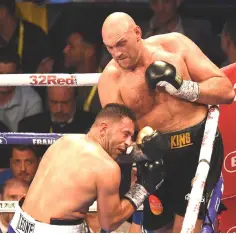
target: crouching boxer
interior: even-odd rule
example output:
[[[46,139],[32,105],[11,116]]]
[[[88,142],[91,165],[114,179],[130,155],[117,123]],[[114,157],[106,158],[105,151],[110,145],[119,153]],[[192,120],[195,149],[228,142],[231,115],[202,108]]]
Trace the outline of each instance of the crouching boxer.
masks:
[[[148,162],[144,161],[139,164],[137,181],[126,194],[124,200],[119,198],[120,170],[116,160],[120,154],[125,152],[132,143],[132,137],[134,133],[136,117],[131,110],[123,105],[117,104],[107,104],[97,116],[95,121],[87,135],[72,135],[64,136],[51,145],[44,155],[34,179],[25,198],[21,200],[9,227],[9,232],[30,233],[42,233],[46,232],[50,233],[59,232],[67,233],[76,232],[86,232],[84,220],[89,209],[95,200],[97,200],[97,211],[101,227],[105,230],[110,232],[114,230],[123,222],[129,218],[136,209],[140,207],[149,194],[153,192],[159,185],[163,181],[160,172],[162,169],[162,163],[157,161]],[[150,178],[155,178],[152,183],[148,182]]]

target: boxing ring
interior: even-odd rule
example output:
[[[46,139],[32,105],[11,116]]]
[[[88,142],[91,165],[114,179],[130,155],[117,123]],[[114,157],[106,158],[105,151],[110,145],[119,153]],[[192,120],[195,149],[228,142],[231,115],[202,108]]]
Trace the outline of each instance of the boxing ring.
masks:
[[[189,233],[193,232],[197,219],[202,198],[204,188],[210,165],[213,144],[217,129],[219,114],[219,110],[217,106],[209,107],[209,113],[206,122],[204,134],[199,158],[199,162],[193,183],[185,216],[181,232],[184,233]],[[16,74],[1,74],[0,86],[92,86],[97,84],[101,73],[92,73],[90,74]],[[64,135],[64,134],[49,133],[28,133],[6,132],[4,133],[0,133],[0,144],[14,144],[37,145],[51,145],[58,139]],[[223,191],[223,179],[221,177],[211,195],[210,201],[207,208],[208,214],[205,218],[202,230],[203,233],[210,233],[214,232],[215,223],[217,218],[217,214]],[[0,212],[13,212],[15,207],[16,202],[8,201],[2,201],[0,204]],[[90,208],[88,212],[96,212],[97,208],[96,201]],[[66,135],[72,135],[70,134],[65,134]]]

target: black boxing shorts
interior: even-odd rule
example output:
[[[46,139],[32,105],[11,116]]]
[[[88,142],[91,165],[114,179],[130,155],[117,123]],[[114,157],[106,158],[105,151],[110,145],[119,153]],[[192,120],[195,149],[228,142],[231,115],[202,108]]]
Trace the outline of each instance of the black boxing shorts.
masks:
[[[147,199],[144,203],[144,212],[143,223],[144,229],[151,230],[158,229],[173,221],[174,215],[176,214],[184,217],[190,193],[192,188],[191,184],[196,172],[205,127],[206,117],[204,120],[194,126],[188,128],[180,131],[162,134],[157,135],[156,140],[158,149],[160,145],[160,153],[163,153],[164,166],[166,174],[164,182],[155,195],[157,196],[160,201],[159,207],[161,207],[161,212],[156,212],[159,214],[155,216],[153,209],[153,204],[150,205],[150,199]],[[210,169],[208,175],[198,218],[202,220],[204,216],[205,206],[208,202],[209,197],[215,185],[219,179],[221,172],[223,160],[223,145],[221,135],[219,131],[217,131],[214,142],[213,150],[210,165]]]

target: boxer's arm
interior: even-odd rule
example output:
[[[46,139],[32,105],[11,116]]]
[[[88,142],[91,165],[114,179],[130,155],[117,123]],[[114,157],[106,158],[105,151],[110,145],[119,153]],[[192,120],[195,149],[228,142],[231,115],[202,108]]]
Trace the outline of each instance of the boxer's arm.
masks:
[[[102,73],[99,79],[98,86],[98,92],[101,105],[103,108],[106,104],[111,103],[118,103],[123,104],[120,93],[118,85],[118,80],[120,75],[118,69],[110,62],[106,67]]]
[[[204,54],[197,46],[197,45],[185,36],[181,34],[176,34],[177,39],[180,43],[179,45],[181,49],[184,45],[185,46],[182,51],[184,60],[185,60],[190,76],[192,80],[199,83],[199,87],[200,93],[198,100],[196,102],[213,105],[216,104],[221,104],[230,103],[233,101],[235,94],[234,90],[230,81],[218,67],[206,56]]]
[[[125,199],[121,200],[119,195],[120,177],[120,170],[118,166],[115,168],[111,168],[106,170],[103,175],[103,180],[102,178],[97,186],[98,192],[98,196],[97,203],[99,223],[103,229],[110,232],[116,229],[125,221],[130,217],[135,210],[135,208],[129,200]],[[108,182],[108,180],[104,180],[104,176],[108,176],[110,178]]]

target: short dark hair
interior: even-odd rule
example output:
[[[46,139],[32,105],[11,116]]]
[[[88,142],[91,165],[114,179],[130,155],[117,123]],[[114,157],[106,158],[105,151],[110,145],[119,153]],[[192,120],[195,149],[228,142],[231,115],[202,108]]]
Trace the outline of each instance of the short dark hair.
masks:
[[[5,8],[11,15],[15,15],[16,9],[16,4],[15,0],[0,0],[0,8]]]
[[[12,149],[11,156],[12,158],[13,149],[16,149],[20,151],[31,150],[35,155],[38,159],[40,159],[42,155],[41,156],[40,151],[38,147],[39,146],[31,145],[20,145],[16,144],[18,145],[12,145]]]
[[[95,121],[95,123],[97,119],[104,118],[117,118],[121,119],[125,117],[130,118],[134,123],[136,122],[136,118],[135,114],[131,109],[124,105],[115,103],[109,103],[103,108],[102,109],[98,114]]]
[[[0,63],[12,63],[16,64],[16,67],[18,71],[20,67],[20,58],[16,51],[15,51],[11,48],[8,47],[10,46],[7,46],[0,49]]]
[[[236,17],[234,16],[230,16],[230,17],[226,19],[223,29],[223,32],[230,37],[236,47],[236,27],[235,29],[236,25]]]

